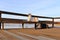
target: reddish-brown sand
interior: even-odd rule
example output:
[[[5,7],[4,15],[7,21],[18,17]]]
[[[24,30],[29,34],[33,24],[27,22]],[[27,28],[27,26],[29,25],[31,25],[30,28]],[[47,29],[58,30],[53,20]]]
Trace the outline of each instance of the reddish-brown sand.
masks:
[[[37,39],[33,39],[33,38],[22,35],[21,35],[16,32],[22,32],[23,33],[32,35],[37,36],[41,36],[48,37],[58,40],[60,40],[60,28],[55,28],[43,29],[38,29],[36,30],[32,28],[27,28],[23,29],[11,29],[7,30],[7,31],[15,34],[29,39],[31,40],[35,40]],[[0,40],[8,39],[11,40],[18,40],[18,39],[10,35],[5,33],[4,30],[0,30],[0,35],[4,35],[2,36],[0,36]]]

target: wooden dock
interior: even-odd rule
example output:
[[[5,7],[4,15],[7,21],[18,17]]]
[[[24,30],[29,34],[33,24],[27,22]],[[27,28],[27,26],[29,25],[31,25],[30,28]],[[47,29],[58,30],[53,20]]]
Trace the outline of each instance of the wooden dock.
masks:
[[[20,19],[16,19],[4,18],[1,17],[3,13],[4,14],[15,15],[28,17],[28,14],[24,14],[11,12],[4,11],[0,11],[0,40],[60,40],[60,28],[54,28],[54,24],[57,24],[57,22],[54,22],[54,19],[60,19],[60,17],[50,17],[42,16],[30,15],[33,17],[41,18],[52,19],[52,21],[37,21],[39,22],[29,21]],[[7,29],[9,30],[4,29],[4,23],[22,23],[22,29]],[[52,24],[52,28],[44,29],[34,29],[36,28],[36,24],[39,23],[43,23],[48,24]],[[35,27],[31,29],[29,27],[28,29],[24,28],[24,23],[28,23],[29,24],[34,23],[35,25]],[[1,24],[2,24],[2,25],[1,26]],[[1,29],[1,27],[2,27],[2,28]]]
[[[38,22],[33,21],[29,21],[20,19],[14,19],[6,18],[2,18],[2,14],[7,14],[11,15],[24,16],[28,17],[28,14],[17,13],[13,12],[1,11],[0,12],[0,30],[1,28],[1,23],[2,25],[2,29],[4,29],[4,23],[22,23],[22,28],[24,28],[24,23],[34,23],[35,25],[34,29],[35,27],[36,29],[36,24],[39,23],[43,23],[47,24],[45,23],[49,24],[47,23],[52,24],[52,27],[54,27],[54,23],[55,25],[54,20],[55,19],[60,19],[60,17],[57,17],[53,18],[55,17],[50,17],[42,16],[30,15],[33,17],[41,18],[52,19],[52,21],[36,21]]]
[[[4,30],[0,30],[0,40],[39,40],[44,39],[49,40],[47,39],[52,40],[60,40],[60,30],[59,32],[60,28],[51,28],[49,29],[39,29],[41,30],[37,29],[38,30],[32,29],[16,29]]]

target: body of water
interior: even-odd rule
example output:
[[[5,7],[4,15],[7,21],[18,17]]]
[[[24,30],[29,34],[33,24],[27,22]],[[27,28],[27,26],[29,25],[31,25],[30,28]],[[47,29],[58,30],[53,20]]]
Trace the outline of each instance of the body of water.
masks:
[[[16,28],[22,28],[22,24],[16,23],[4,23],[4,29]],[[33,24],[24,24],[24,28],[34,28],[35,25]],[[55,27],[60,27],[60,25],[55,25]],[[50,27],[53,25],[49,24],[49,28]]]

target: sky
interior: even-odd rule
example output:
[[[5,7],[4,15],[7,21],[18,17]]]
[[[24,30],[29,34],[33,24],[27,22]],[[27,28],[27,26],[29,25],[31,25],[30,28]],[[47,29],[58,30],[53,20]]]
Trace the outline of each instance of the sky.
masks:
[[[60,15],[60,0],[0,0],[0,10],[7,11],[15,12],[19,13],[26,14],[30,13],[34,15],[44,16],[53,17],[59,17]],[[3,17],[7,17],[9,16],[3,15]],[[12,17],[11,15],[10,17]],[[17,18],[17,17],[16,16],[16,18]],[[20,17],[19,16],[19,18],[20,18]]]

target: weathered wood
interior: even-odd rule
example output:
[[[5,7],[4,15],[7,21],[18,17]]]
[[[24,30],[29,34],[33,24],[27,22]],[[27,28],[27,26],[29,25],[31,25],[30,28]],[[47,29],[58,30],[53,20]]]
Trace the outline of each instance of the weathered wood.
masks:
[[[33,28],[38,29],[42,28],[40,27],[40,23],[35,23],[35,27]]]
[[[1,18],[1,13],[5,14],[16,15],[20,16],[24,16],[28,17],[28,14],[24,14],[11,12],[4,11],[0,11],[0,30],[1,28],[1,23],[31,23],[35,23],[35,29],[36,27],[36,23],[47,23],[52,24],[52,27],[54,27],[54,23],[58,23],[53,21],[55,20],[53,19],[60,19],[60,17],[55,17],[57,18],[52,17],[48,17],[42,16],[30,15],[33,17],[41,18],[45,18],[52,19],[52,21],[45,21],[35,22],[29,21],[31,22],[24,20],[22,20],[18,19],[20,20],[14,19],[8,19],[10,18],[6,19],[7,18],[3,19],[5,18]],[[23,25],[25,24],[21,24]]]
[[[1,28],[1,21],[0,23],[0,30]]]
[[[0,13],[0,30],[1,28],[1,11]]]
[[[52,19],[52,27],[54,27],[54,19]]]
[[[33,28],[37,29],[37,25],[36,24],[38,23],[35,23],[35,27]]]
[[[22,23],[22,27],[24,30],[24,23]]]
[[[4,29],[4,23],[2,21],[2,29]]]
[[[6,18],[2,18],[2,22],[7,23],[30,23],[28,24],[33,23],[43,23],[52,24],[52,21],[42,21],[36,22],[28,21],[24,19],[16,19]],[[57,22],[53,22],[56,24],[57,24]]]
[[[60,19],[60,17],[56,17],[53,19]]]
[[[11,12],[4,11],[0,11],[1,13],[6,14],[15,15],[22,16],[26,16],[27,18],[28,14],[17,13]],[[44,18],[52,19],[52,17],[41,16],[31,15],[33,17]]]
[[[7,23],[21,23],[25,21],[27,20],[18,19],[14,19],[6,18],[2,18],[2,22]]]

